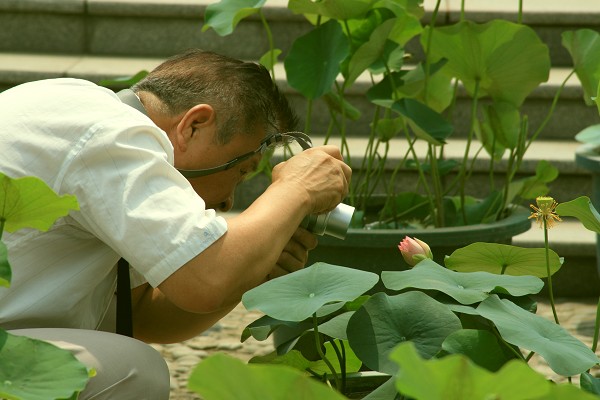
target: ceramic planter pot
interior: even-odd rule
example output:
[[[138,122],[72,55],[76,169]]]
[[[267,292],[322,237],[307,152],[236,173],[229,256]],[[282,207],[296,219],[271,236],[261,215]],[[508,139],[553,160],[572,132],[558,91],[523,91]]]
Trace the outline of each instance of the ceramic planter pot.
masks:
[[[386,270],[400,270],[409,268],[403,259],[398,249],[399,242],[406,236],[416,237],[429,245],[434,255],[435,260],[442,265],[444,257],[451,254],[456,249],[475,242],[489,242],[511,244],[513,237],[530,229],[532,221],[528,219],[530,211],[520,205],[509,217],[493,223],[431,229],[399,229],[379,230],[349,229],[347,237],[343,240],[327,236],[319,237],[319,246],[309,253],[309,265],[315,262],[323,262],[379,273]]]
[[[593,144],[585,144],[578,147],[576,151],[576,164],[581,167],[589,171],[590,171],[592,179],[592,193],[591,197],[592,203],[596,209],[600,209],[600,146]],[[598,275],[600,273],[600,235],[596,235],[596,254]]]

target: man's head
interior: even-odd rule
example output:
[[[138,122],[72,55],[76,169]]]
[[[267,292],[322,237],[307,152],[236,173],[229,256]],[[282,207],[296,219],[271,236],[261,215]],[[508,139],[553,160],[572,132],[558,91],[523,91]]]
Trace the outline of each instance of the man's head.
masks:
[[[177,168],[196,170],[216,167],[257,149],[262,139],[268,134],[295,129],[297,119],[284,96],[279,90],[264,67],[256,63],[244,62],[210,52],[191,50],[166,60],[131,89],[137,93],[148,110],[151,118],[167,132],[175,148],[175,163]],[[226,210],[232,206],[234,189],[243,179],[245,175],[256,167],[261,154],[257,154],[232,168],[202,177],[189,179],[193,187],[205,200],[208,207]]]
[[[173,116],[183,113],[198,104],[210,104],[216,113],[215,117],[218,130],[217,138],[220,144],[228,143],[237,133],[261,130],[266,132],[294,130],[297,123],[297,118],[285,98],[271,78],[267,69],[260,64],[242,61],[211,52],[194,49],[168,59],[151,72],[132,88],[135,92],[145,91],[154,94],[164,105],[163,112]]]

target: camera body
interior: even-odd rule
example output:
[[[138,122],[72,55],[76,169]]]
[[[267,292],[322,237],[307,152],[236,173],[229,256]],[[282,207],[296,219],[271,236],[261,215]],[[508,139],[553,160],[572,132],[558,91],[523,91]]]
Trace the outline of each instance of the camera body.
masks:
[[[340,239],[344,239],[350,224],[355,208],[341,202],[335,209],[325,214],[312,214],[305,217],[301,224],[302,227],[315,234],[320,235],[329,235]]]

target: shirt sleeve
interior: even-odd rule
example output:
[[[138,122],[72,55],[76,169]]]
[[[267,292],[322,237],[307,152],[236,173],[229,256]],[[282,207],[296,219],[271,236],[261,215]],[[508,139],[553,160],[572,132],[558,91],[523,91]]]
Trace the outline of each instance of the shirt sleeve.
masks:
[[[212,209],[207,210],[204,202],[173,166],[173,151],[171,143],[165,133],[157,127],[142,123],[133,126],[128,119],[104,121],[91,127],[72,150],[66,163],[63,184],[64,191],[76,195],[80,206],[80,211],[71,214],[78,224],[127,260],[136,271],[153,286],[157,286],[179,268],[219,239],[227,230],[226,221]]]

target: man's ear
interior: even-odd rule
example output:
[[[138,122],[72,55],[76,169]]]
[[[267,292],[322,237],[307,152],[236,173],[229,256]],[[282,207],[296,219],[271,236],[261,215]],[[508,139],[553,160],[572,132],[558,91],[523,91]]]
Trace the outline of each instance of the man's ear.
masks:
[[[197,139],[197,135],[201,134],[204,129],[210,127],[215,123],[215,112],[212,106],[205,104],[198,104],[188,110],[182,117],[177,126],[176,132],[177,134],[177,144],[184,152],[192,139]]]

